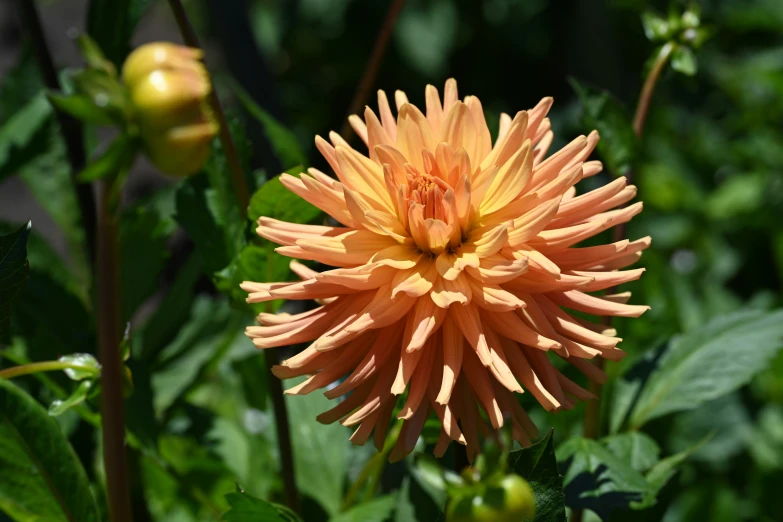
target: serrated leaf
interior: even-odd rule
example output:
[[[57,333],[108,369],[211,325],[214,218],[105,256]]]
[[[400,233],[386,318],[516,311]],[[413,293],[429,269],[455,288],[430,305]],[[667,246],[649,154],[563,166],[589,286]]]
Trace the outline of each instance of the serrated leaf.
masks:
[[[48,410],[49,416],[58,416],[64,413],[70,409],[82,403],[86,400],[89,393],[95,381],[86,380],[81,382],[67,398],[61,400],[59,399],[53,401]]]
[[[232,508],[221,517],[226,522],[292,522],[299,519],[284,518],[276,506],[268,502],[251,496],[245,493],[231,493],[226,495],[226,499]]]
[[[637,159],[639,146],[631,122],[621,102],[610,93],[581,84],[572,78],[570,82],[580,99],[582,106],[582,114],[581,123],[585,132],[598,131],[600,135],[600,140],[597,145],[597,149],[608,170],[616,176],[628,174]]]
[[[27,243],[32,223],[28,222],[11,235],[0,236],[0,340],[6,340],[9,334],[10,318],[15,305],[20,298],[29,274],[29,264],[27,258]]]
[[[689,76],[694,76],[698,69],[697,60],[691,48],[683,45],[681,45],[676,47],[672,53],[671,62],[672,68],[676,71]]]
[[[717,398],[739,388],[765,367],[783,345],[783,311],[766,312],[755,310],[749,310],[718,317],[704,326],[672,339],[671,343],[643,388],[630,417],[630,425],[638,428],[650,420],[673,412],[693,409],[707,401]]]
[[[336,516],[329,519],[329,522],[384,522],[393,512],[398,498],[394,495],[386,495],[355,506],[348,510]]]
[[[233,88],[240,102],[247,110],[249,114],[261,124],[274,152],[284,169],[288,169],[296,165],[305,165],[308,161],[295,135],[255,102],[249,94],[236,82],[232,82]]]
[[[632,502],[639,502],[648,497],[653,490],[642,474],[637,471],[627,462],[619,458],[598,441],[577,437],[564,442],[558,449],[557,457],[566,470],[564,481],[566,498],[566,504],[573,509],[590,509],[605,521],[615,509],[628,509]]]
[[[45,132],[46,125],[52,115],[52,108],[44,94],[40,93],[10,117],[0,128],[0,180],[10,175],[16,174],[24,164],[40,153],[40,142],[37,138],[40,134]]]
[[[509,456],[509,467],[528,481],[535,495],[536,501],[536,514],[533,522],[566,522],[565,501],[563,486],[563,478],[558,470],[558,464],[554,449],[553,429],[541,440],[526,448],[512,452]]]
[[[0,510],[17,520],[45,520],[49,522],[98,522],[101,518],[86,474],[78,457],[62,433],[58,424],[34,399],[10,382],[0,379]]]
[[[639,472],[645,472],[654,466],[659,460],[660,452],[660,448],[654,439],[643,433],[634,431],[605,437],[601,441],[613,454],[630,465],[635,470]]]

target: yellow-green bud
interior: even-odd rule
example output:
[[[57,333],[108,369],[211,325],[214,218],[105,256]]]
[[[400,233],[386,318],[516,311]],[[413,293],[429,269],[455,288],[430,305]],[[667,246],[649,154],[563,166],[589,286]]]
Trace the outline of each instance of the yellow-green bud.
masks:
[[[208,75],[201,61],[201,51],[168,43],[154,43],[141,46],[129,56],[123,67],[122,76],[129,93],[141,137],[148,155],[154,164],[164,172],[174,175],[188,175],[200,169],[209,155],[211,140],[219,130],[208,103],[211,86]]]

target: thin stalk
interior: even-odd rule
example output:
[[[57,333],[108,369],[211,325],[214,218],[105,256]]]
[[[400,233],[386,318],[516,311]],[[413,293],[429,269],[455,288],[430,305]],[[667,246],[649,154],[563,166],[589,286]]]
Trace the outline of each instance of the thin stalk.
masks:
[[[387,437],[382,450],[374,455],[364,466],[344,498],[343,507],[344,511],[350,508],[355,502],[363,485],[367,482],[367,487],[365,491],[364,501],[372,500],[377,490],[383,470],[388,459],[388,457],[396,443],[402,428],[402,421],[398,421],[394,426]]]
[[[80,122],[66,113],[56,110],[56,115],[64,142],[71,169],[72,180],[76,194],[81,216],[81,220],[85,233],[86,257],[91,264],[95,250],[96,217],[96,208],[94,194],[90,185],[78,183],[76,177],[85,165],[85,150],[83,140],[82,126]],[[44,83],[49,90],[62,90],[56,69],[44,35],[38,12],[35,5],[35,0],[19,0],[18,4],[21,17],[32,44],[33,49]]]
[[[642,88],[633,119],[633,128],[637,139],[641,138],[653,95],[659,78],[677,44],[668,41],[657,53]],[[588,390],[598,398],[586,402],[584,421],[584,438],[597,439],[602,433],[601,418],[601,396],[602,384],[591,381]],[[626,223],[620,223],[613,230],[613,242],[622,241],[626,235]],[[583,510],[575,510],[570,522],[583,522]],[[603,369],[605,364],[604,358],[597,358],[594,363],[597,368]],[[602,324],[608,327],[612,325],[612,316],[607,316],[603,318]],[[629,171],[625,176],[628,184],[631,184],[633,177],[633,171]],[[617,287],[607,289],[606,293],[611,294],[616,292]]]
[[[20,365],[0,370],[0,379],[10,379],[20,376],[43,372],[55,371],[68,369],[72,369],[82,371],[96,371],[93,367],[61,361],[44,361]]]
[[[267,349],[264,353],[266,359],[268,390],[271,396],[276,422],[276,431],[280,456],[285,495],[286,505],[295,512],[299,512],[299,503],[293,459],[293,450],[291,440],[289,420],[281,381],[272,372],[272,368],[281,363],[279,349]]]
[[[397,19],[405,4],[405,0],[392,0],[372,50],[371,55],[350,105],[349,108],[348,116],[359,113],[362,107],[366,102],[370,90],[375,82],[380,66],[384,56]],[[346,120],[341,131],[341,135],[344,139],[348,139],[350,132],[350,125]]]
[[[100,182],[100,197],[97,234],[97,317],[100,360],[102,365],[101,380],[101,405],[103,453],[106,476],[110,522],[132,522],[131,507],[125,439],[124,405],[122,366],[120,347],[122,335],[120,326],[118,256],[118,228],[112,205],[112,186],[114,178]]]
[[[662,46],[656,55],[647,77],[644,83],[641,91],[633,121],[633,128],[637,137],[641,137],[653,95],[659,78],[676,46],[675,42],[668,42]]]
[[[209,99],[211,107],[219,125],[219,135],[223,150],[227,160],[236,199],[242,214],[246,212],[250,200],[249,191],[239,157],[237,149],[232,137],[223,108],[213,84]],[[184,41],[189,46],[195,48],[201,48],[199,41],[194,29],[180,0],[169,0],[169,4],[173,13]]]

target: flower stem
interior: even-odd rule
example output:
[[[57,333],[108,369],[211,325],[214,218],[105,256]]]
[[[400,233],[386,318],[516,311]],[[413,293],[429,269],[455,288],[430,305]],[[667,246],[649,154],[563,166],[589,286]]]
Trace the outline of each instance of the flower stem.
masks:
[[[10,379],[16,377],[42,372],[56,371],[60,370],[71,369],[82,371],[95,371],[92,367],[61,361],[44,361],[20,365],[0,370],[0,379]]]
[[[377,75],[397,19],[405,4],[405,0],[393,0],[388,10],[372,50],[371,55],[356,91],[349,107],[348,116],[359,113],[362,107],[366,102],[369,92],[375,82]],[[341,136],[346,140],[350,133],[350,125],[346,120],[341,131]]]
[[[85,233],[85,245],[87,262],[92,264],[95,245],[95,237],[96,225],[95,219],[96,211],[95,199],[90,185],[77,183],[76,177],[85,165],[85,151],[81,124],[78,120],[63,112],[56,109],[56,115],[62,136],[66,146],[66,150],[71,169],[71,174],[81,216],[81,220]],[[34,0],[18,0],[20,14],[29,36],[44,83],[49,90],[61,90],[56,69],[44,35],[39,15]]]
[[[110,522],[132,522],[125,438],[124,405],[122,365],[120,350],[121,336],[119,303],[118,230],[112,203],[113,184],[117,181],[113,177],[101,182],[99,186],[100,195],[97,234],[97,314],[99,353],[102,366],[101,379],[101,404],[103,455],[105,466]]]
[[[633,128],[637,138],[641,137],[644,126],[655,89],[660,76],[672,53],[676,47],[676,43],[672,42],[668,42],[658,50],[641,91],[633,121]]]
[[[295,512],[299,511],[298,493],[295,474],[289,420],[281,381],[271,371],[273,366],[280,364],[280,349],[269,349],[264,352],[266,359],[268,389],[272,399],[275,418],[275,424],[280,456],[286,503],[289,508]]]
[[[347,493],[344,499],[343,506],[343,511],[347,510],[354,504],[363,485],[367,482],[367,489],[365,490],[364,501],[372,500],[377,490],[383,470],[390,454],[399,436],[402,426],[402,421],[398,421],[391,430],[385,442],[382,450],[374,455],[365,465]]]
[[[213,84],[209,99],[211,106],[219,125],[219,136],[228,164],[235,196],[242,215],[246,213],[250,198],[249,191],[236,146],[234,142],[219,98]],[[169,4],[173,13],[184,41],[189,46],[195,48],[201,48],[195,31],[180,0],[169,0]]]

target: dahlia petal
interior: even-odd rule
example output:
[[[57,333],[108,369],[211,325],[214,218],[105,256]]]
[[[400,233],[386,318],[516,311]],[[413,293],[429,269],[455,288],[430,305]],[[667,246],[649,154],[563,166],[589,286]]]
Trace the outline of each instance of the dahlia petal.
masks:
[[[350,115],[348,119],[351,126],[354,131],[366,145],[369,145],[368,136],[368,131],[367,127],[363,121],[356,115]]]
[[[574,275],[593,278],[593,282],[580,289],[589,292],[602,290],[616,286],[625,283],[639,279],[646,270],[645,268],[641,268],[632,270],[607,272],[581,271],[573,271]]]
[[[346,379],[336,386],[326,391],[324,394],[328,399],[333,399],[346,394],[362,384],[366,379],[380,371],[394,351],[392,347],[400,343],[403,330],[398,323],[380,330],[372,346],[367,352],[361,362],[357,365]]]
[[[560,204],[560,198],[558,197],[545,202],[514,220],[508,234],[508,243],[513,247],[521,245],[536,237],[549,223],[557,211]]]
[[[389,456],[389,462],[396,462],[400,460],[410,453],[414,448],[424,426],[428,413],[428,407],[421,407],[411,419],[404,421],[402,430],[398,439]]]
[[[482,312],[481,317],[486,324],[500,335],[507,338],[538,349],[545,350],[557,349],[561,348],[561,344],[557,341],[542,335],[537,331],[531,328],[516,314],[512,312],[492,313]]]
[[[473,163],[479,165],[492,149],[492,144],[490,132],[485,119],[482,104],[478,98],[474,96],[469,96],[465,98],[465,103],[470,112],[476,134],[476,138],[475,155],[471,157]]]
[[[446,117],[441,130],[440,140],[449,143],[457,151],[464,148],[473,165],[479,165],[478,154],[479,146],[477,132],[469,108],[462,102],[456,101],[446,113]]]
[[[501,339],[509,365],[514,375],[521,383],[524,388],[528,390],[547,411],[554,411],[560,408],[561,404],[549,391],[533,369],[520,346],[512,341]]]
[[[526,134],[528,123],[528,113],[524,111],[519,111],[514,117],[508,132],[502,139],[498,139],[493,149],[484,159],[478,167],[482,170],[494,165],[499,166],[505,164],[516,152],[522,145],[526,139]]]
[[[430,299],[420,299],[417,302],[410,317],[410,332],[408,331],[407,324],[403,344],[407,351],[413,351],[422,348],[431,335],[437,331],[446,316],[446,309],[438,307]]]
[[[433,366],[435,351],[435,346],[430,345],[428,350],[424,352],[411,378],[407,398],[398,416],[401,419],[410,419],[420,407],[426,395],[432,375],[431,375]]]
[[[344,412],[346,413],[357,408],[351,414],[345,415],[341,422],[345,426],[352,426],[364,420],[379,410],[383,402],[390,396],[389,389],[394,373],[386,371],[380,372],[376,379],[371,378],[367,381],[372,383],[372,387],[369,392],[365,394],[361,401],[354,403],[353,407]],[[355,391],[346,398],[343,402],[348,401],[366,385],[362,385]]]
[[[529,117],[529,134],[526,138],[537,141],[533,139],[538,132],[538,130],[552,106],[554,101],[553,97],[546,97],[541,99],[537,105],[528,111]]]
[[[548,255],[550,259],[564,270],[579,269],[585,270],[589,267],[608,261],[620,256],[624,255],[627,251],[630,241],[626,240],[622,240],[617,242],[609,244],[578,248],[570,248]]]
[[[437,88],[431,85],[427,85],[425,89],[426,116],[434,133],[439,134],[442,121],[443,121],[443,109]]]
[[[377,151],[377,146],[392,146],[394,142],[389,135],[374,112],[368,107],[366,107],[364,113],[367,131],[367,138],[366,142],[370,154],[370,158],[375,161],[378,160]]]
[[[435,401],[440,405],[444,405],[448,404],[460,373],[462,363],[465,338],[458,327],[449,314],[445,319],[442,329],[443,341],[443,362],[442,381]]]
[[[311,347],[309,347],[298,354],[284,361],[281,365],[277,365],[272,368],[272,373],[277,377],[281,379],[287,379],[315,372],[319,370],[329,363],[335,360],[339,357],[341,350],[337,350],[325,353],[319,352]]]
[[[407,270],[398,270],[391,281],[392,294],[392,298],[396,298],[397,294],[401,292],[412,297],[419,297],[424,295],[432,289],[437,277],[435,263],[428,259],[424,259],[417,265]]]
[[[579,136],[570,143],[545,160],[533,170],[529,186],[531,190],[536,191],[553,181],[556,181],[558,177],[573,158],[587,146],[587,138],[584,136]]]
[[[501,384],[508,390],[515,393],[523,393],[523,391],[510,369],[505,355],[501,346],[501,342],[499,337],[492,329],[488,328],[485,331],[492,360],[492,364],[488,368],[497,381]]]
[[[465,271],[475,279],[488,284],[499,284],[507,282],[516,278],[526,272],[528,267],[528,258],[513,259],[509,259],[498,253],[480,259],[479,267],[468,265],[464,267]],[[446,276],[441,272],[442,277],[447,277]]]
[[[527,305],[513,294],[496,285],[483,284],[468,276],[466,280],[470,286],[472,294],[472,298],[479,307],[490,312],[497,313],[507,312],[519,308],[523,308]]]
[[[533,349],[523,349],[525,357],[548,391],[558,402],[561,409],[570,409],[571,403],[566,398],[557,378],[558,370],[553,366],[544,352]],[[587,365],[593,366],[591,363],[575,357],[569,357],[564,359],[569,362],[575,361],[579,361]]]
[[[557,197],[561,196],[569,189],[582,179],[583,175],[581,163],[559,174],[558,176],[536,190],[535,193],[541,201],[545,201]]]
[[[608,377],[604,371],[588,361],[574,357],[570,357],[563,359],[567,362],[578,369],[582,373],[590,380],[599,384],[604,384]]]
[[[392,141],[396,141],[397,128],[395,119],[393,115],[386,95],[383,90],[378,90],[377,94],[379,110],[382,124],[389,137]]]
[[[426,346],[422,349],[413,351],[409,351],[402,347],[399,363],[395,377],[391,386],[391,393],[395,395],[401,395],[405,390],[408,383],[421,359],[424,352],[434,347],[432,338],[426,342]],[[408,323],[406,323],[406,329],[409,328]]]
[[[347,344],[338,358],[323,368],[323,370],[311,376],[301,383],[284,391],[286,395],[306,395],[317,389],[324,387],[328,385],[349,373],[351,369],[359,362],[366,351],[372,344],[375,340],[376,334],[371,332]]]
[[[595,315],[607,315],[623,317],[638,317],[648,310],[650,306],[632,305],[623,304],[605,300],[601,298],[589,295],[579,291],[574,290],[566,292],[549,294],[550,299],[557,304],[572,309]]]
[[[500,142],[508,133],[511,126],[512,120],[510,116],[506,112],[501,112],[499,120],[499,126],[497,138],[496,143]]]
[[[453,280],[437,277],[430,293],[431,300],[439,307],[445,309],[450,307],[450,305],[455,303],[464,306],[469,304],[473,296],[472,291],[464,275],[460,274]]]
[[[490,366],[488,365],[476,364],[478,361],[474,352],[469,350],[465,352],[465,363],[463,366],[463,374],[478,398],[479,402],[486,413],[494,429],[498,429],[503,426],[504,419],[492,387],[491,380],[486,369],[482,366]]]
[[[390,246],[379,251],[370,258],[369,264],[378,264],[391,267],[399,270],[403,270],[411,268],[415,266],[423,256],[422,252],[409,243],[401,244],[397,244]]]
[[[310,254],[311,258],[324,264],[335,266],[353,266],[367,264],[378,253],[389,247],[400,245],[393,238],[376,234],[365,230],[355,230],[333,237],[312,238],[298,240],[296,245],[306,252]]]
[[[492,362],[483,328],[477,308],[471,305],[458,305],[449,308],[450,315],[472,347],[484,366],[489,366]]]
[[[444,114],[447,114],[451,108],[458,100],[458,95],[457,84],[454,78],[449,78],[445,83],[444,91],[443,110]]]
[[[395,100],[395,104],[398,111],[399,112],[402,106],[409,103],[407,96],[404,92],[400,90],[396,90],[394,94]],[[397,118],[399,119],[399,113]],[[398,124],[399,126],[399,120]]]
[[[530,141],[526,143],[501,167],[489,186],[479,207],[480,215],[489,214],[503,208],[517,197],[527,184],[532,172],[532,158]]]
[[[335,407],[320,414],[315,418],[319,423],[326,424],[331,424],[344,417],[363,403],[370,393],[372,389],[373,382],[368,382],[346,397],[346,399],[338,403]]]
[[[362,446],[366,443],[374,428],[380,414],[380,409],[365,419],[349,438],[351,443],[357,446]]]
[[[622,339],[604,334],[599,333],[584,326],[571,316],[562,310],[551,300],[545,296],[540,296],[537,301],[541,309],[556,331],[562,334],[600,350],[610,350],[616,347]]]
[[[591,177],[603,171],[603,166],[602,162],[597,160],[589,161],[583,164],[583,179],[586,178]]]
[[[388,432],[388,428],[391,421],[392,413],[396,403],[396,396],[389,394],[386,399],[382,400],[379,410],[379,418],[375,426],[374,435],[373,433],[375,447],[379,452],[383,450]]]
[[[504,225],[499,225],[492,228],[481,228],[474,230],[470,237],[472,244],[472,251],[480,258],[488,257],[498,252],[508,242],[508,226]],[[465,248],[464,251],[471,251],[471,249]]]
[[[576,384],[561,373],[558,373],[558,379],[564,391],[572,395],[576,398],[583,401],[591,400],[597,398],[594,394]]]
[[[475,252],[466,251],[460,247],[456,252],[444,251],[436,258],[435,265],[439,274],[444,278],[448,280],[455,280],[460,274],[464,270],[469,267],[476,268],[480,266],[481,260]]]
[[[289,245],[295,244],[297,240],[303,237],[322,237],[324,236],[333,237],[345,232],[345,228],[324,226],[295,224],[288,223],[270,218],[262,217],[258,219],[258,226],[255,231],[260,236],[280,244]]]
[[[351,148],[338,145],[336,151],[339,165],[345,179],[340,180],[345,186],[361,193],[374,208],[391,212],[394,210],[391,199],[385,187],[382,167]]]
[[[328,214],[339,222],[347,226],[352,227],[354,223],[352,218],[345,205],[344,197],[333,189],[326,186],[304,174],[298,178],[284,173],[280,175],[279,179],[281,183],[289,190]]]
[[[540,165],[544,159],[554,140],[554,133],[550,130],[545,133],[541,139],[536,145],[534,149],[533,163],[534,167]]]

